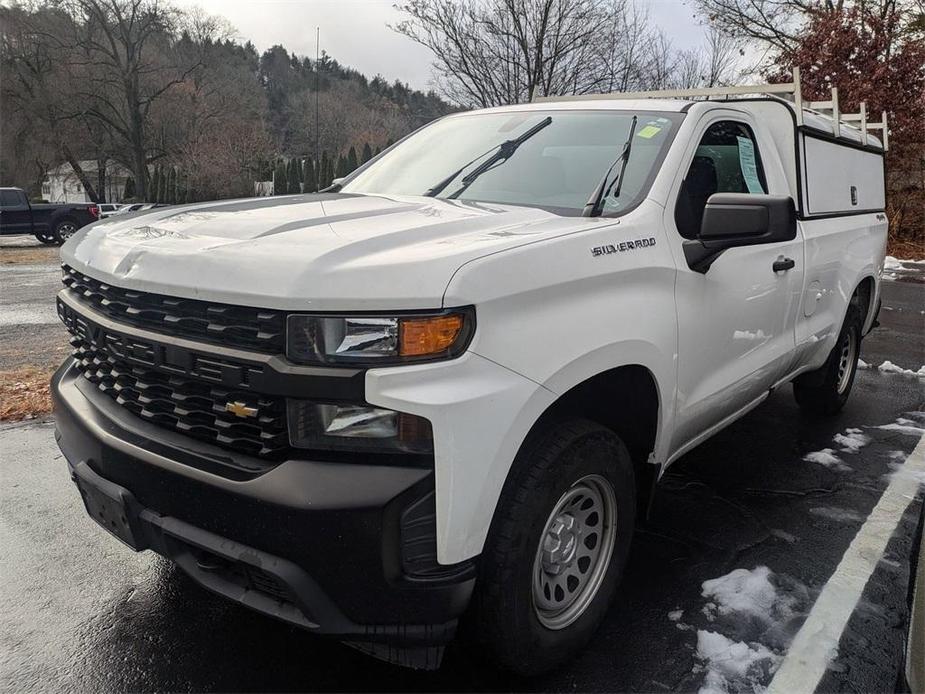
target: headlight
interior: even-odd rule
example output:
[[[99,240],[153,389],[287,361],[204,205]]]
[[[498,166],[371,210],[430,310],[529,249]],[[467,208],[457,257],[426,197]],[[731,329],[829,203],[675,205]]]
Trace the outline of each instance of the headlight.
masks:
[[[349,363],[371,365],[384,365],[455,357],[464,351],[474,330],[474,313],[471,308],[440,313],[391,316],[357,316],[289,315],[287,326],[287,357],[293,361],[301,363]]]
[[[290,440],[293,447],[321,450],[366,450],[386,453],[393,452],[426,454],[433,452],[433,437],[430,422],[418,416],[365,405],[345,405],[325,404],[302,400],[290,400],[288,406]]]

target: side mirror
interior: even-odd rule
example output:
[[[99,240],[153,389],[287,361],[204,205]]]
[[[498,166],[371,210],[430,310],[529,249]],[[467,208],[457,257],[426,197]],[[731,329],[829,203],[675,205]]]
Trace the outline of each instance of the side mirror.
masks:
[[[793,240],[796,236],[796,221],[795,206],[792,197],[758,194],[718,193],[710,196],[705,207],[700,233],[697,239],[684,241],[683,247],[688,266],[694,271],[705,274],[719,255],[728,248]]]

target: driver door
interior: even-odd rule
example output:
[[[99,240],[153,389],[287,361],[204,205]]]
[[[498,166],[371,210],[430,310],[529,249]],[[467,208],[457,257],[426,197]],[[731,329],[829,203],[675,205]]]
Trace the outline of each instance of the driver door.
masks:
[[[2,190],[0,194],[0,233],[8,234],[21,233],[30,233],[32,229],[30,207],[23,193],[17,190]]]
[[[678,272],[676,290],[679,335],[676,427],[671,448],[678,455],[758,403],[783,374],[793,354],[795,319],[802,287],[803,267],[802,241],[798,232],[796,239],[726,249],[704,274],[689,268],[682,253],[677,253]],[[717,118],[715,113],[702,125],[696,147],[688,154],[686,174],[678,190],[673,221],[680,241],[697,238],[707,201],[714,192],[790,195],[774,146],[756,138],[754,125],[741,113]],[[774,272],[772,266],[781,259],[794,260],[792,269]]]

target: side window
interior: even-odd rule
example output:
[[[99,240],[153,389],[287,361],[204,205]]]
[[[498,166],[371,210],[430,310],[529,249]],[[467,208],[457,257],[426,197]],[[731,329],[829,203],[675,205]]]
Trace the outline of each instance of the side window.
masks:
[[[17,207],[23,205],[24,203],[18,191],[8,190],[0,191],[0,207],[5,208]]]
[[[678,230],[684,238],[693,239],[699,234],[704,211],[708,198],[715,193],[727,192],[760,194],[768,192],[767,185],[756,141],[750,128],[745,124],[733,121],[720,121],[709,126],[702,138],[681,187],[675,211],[675,219]]]

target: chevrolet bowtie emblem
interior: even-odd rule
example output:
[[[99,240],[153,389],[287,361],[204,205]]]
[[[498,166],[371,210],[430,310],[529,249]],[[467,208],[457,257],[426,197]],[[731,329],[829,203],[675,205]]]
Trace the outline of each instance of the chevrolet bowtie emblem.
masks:
[[[225,410],[240,418],[252,418],[257,416],[258,410],[257,408],[248,406],[244,403],[239,401],[225,403]]]

